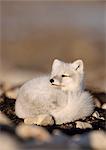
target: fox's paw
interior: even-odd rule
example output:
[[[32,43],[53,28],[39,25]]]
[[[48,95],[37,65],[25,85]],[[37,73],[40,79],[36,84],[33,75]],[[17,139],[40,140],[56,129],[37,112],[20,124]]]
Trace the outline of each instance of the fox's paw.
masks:
[[[55,118],[55,124],[58,125],[62,125],[63,123],[67,123],[67,121],[63,118],[62,118],[58,117],[60,118]]]
[[[43,114],[41,115],[37,115],[36,117],[30,118],[26,118],[24,119],[24,123],[27,124],[32,125],[33,124],[45,126],[49,125],[53,125],[54,124],[54,120],[52,116],[47,114]]]

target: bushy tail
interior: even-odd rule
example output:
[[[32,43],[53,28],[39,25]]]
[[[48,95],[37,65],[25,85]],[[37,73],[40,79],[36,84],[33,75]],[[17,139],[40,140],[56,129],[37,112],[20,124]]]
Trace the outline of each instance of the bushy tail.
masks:
[[[78,119],[82,119],[92,114],[93,110],[94,110],[94,106],[92,97],[89,92],[84,92],[80,94],[82,95],[79,96],[79,100],[78,97],[76,100],[77,102],[75,107],[76,111],[75,115],[77,116],[75,116],[76,120]]]
[[[55,119],[57,124],[60,124],[74,121],[80,119],[82,119],[88,116],[93,112],[94,108],[92,97],[89,93],[90,92],[81,92],[83,93],[79,93],[71,95],[70,99],[70,103],[69,101],[66,106],[60,111],[54,112],[53,115]]]

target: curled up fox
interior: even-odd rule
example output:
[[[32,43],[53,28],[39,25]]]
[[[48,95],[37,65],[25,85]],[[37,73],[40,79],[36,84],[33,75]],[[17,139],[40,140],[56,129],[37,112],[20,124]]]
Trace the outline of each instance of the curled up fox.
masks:
[[[32,124],[45,125],[45,121],[49,126],[55,122],[57,124],[61,124],[65,123],[72,122],[79,119],[83,119],[88,116],[93,112],[94,108],[92,97],[89,92],[85,91],[84,90],[84,70],[83,61],[81,60],[77,60],[72,63],[66,63],[61,61],[57,59],[55,59],[52,66],[52,70],[50,76],[41,76],[26,82],[20,89],[17,98],[15,106],[15,110],[16,114],[19,118],[23,118],[25,123],[30,124]]]

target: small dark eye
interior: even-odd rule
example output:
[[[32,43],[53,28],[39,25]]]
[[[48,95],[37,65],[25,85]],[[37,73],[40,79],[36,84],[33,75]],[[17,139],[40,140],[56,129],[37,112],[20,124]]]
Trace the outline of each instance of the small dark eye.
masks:
[[[66,75],[62,75],[62,77],[66,77]]]
[[[70,75],[63,75],[65,74],[61,75],[61,77],[70,77]]]
[[[79,64],[78,67],[74,70],[77,70],[80,66]]]

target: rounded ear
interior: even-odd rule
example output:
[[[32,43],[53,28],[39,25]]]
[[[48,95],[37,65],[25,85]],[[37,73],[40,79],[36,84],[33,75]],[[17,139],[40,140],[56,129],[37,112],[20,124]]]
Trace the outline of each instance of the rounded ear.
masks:
[[[53,62],[52,67],[52,69],[55,69],[59,67],[62,63],[63,62],[57,59],[56,58]]]
[[[72,65],[76,71],[83,72],[83,61],[81,60],[77,60],[73,62]]]

